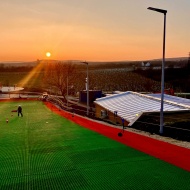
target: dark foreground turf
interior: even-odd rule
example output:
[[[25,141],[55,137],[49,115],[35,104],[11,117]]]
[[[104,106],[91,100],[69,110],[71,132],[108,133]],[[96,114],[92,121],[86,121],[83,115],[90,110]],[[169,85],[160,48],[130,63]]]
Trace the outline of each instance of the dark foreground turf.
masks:
[[[20,190],[31,189],[77,189],[95,190],[106,189],[132,189],[136,190],[141,189],[173,189],[190,189],[190,173],[184,170],[129,147],[88,129],[82,127],[51,112],[42,102],[32,101],[26,102],[0,102],[0,189],[16,189]],[[11,111],[17,108],[18,104],[22,104],[24,117],[20,118],[13,111],[13,117]],[[5,123],[8,117],[9,122]]]

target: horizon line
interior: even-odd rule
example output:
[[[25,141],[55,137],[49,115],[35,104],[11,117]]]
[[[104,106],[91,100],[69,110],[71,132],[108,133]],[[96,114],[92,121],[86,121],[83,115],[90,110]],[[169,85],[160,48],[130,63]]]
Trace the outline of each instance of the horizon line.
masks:
[[[10,61],[0,61],[0,64],[5,63],[25,63],[29,62],[30,63],[40,61],[74,61],[79,62],[84,60],[74,60],[76,59],[71,60],[67,60],[51,59],[36,59],[36,61],[32,60],[34,61],[30,60],[31,61],[27,60],[29,61],[20,61],[22,60],[18,61],[19,60],[13,61],[14,60]],[[138,62],[143,61],[153,61],[162,60],[162,58],[152,58],[154,59],[150,59],[134,60],[112,60],[114,61],[109,60],[101,61],[102,60],[93,61],[87,60],[87,62],[101,62],[99,63],[103,62],[101,63],[108,62],[135,62],[140,61]],[[182,56],[180,57],[168,57],[164,59],[178,59],[182,58],[185,59],[187,58],[188,60],[189,56]]]

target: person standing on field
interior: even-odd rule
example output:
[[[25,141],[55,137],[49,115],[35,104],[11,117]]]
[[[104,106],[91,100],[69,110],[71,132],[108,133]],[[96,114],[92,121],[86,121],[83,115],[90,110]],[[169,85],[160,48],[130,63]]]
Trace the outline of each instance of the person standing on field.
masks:
[[[22,107],[19,105],[17,110],[18,114],[18,117],[20,114],[23,118],[22,110]]]

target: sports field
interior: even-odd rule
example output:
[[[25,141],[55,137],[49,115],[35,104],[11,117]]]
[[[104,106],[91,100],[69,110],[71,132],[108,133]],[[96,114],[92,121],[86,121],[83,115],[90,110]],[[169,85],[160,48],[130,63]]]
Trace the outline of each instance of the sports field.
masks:
[[[121,143],[73,122],[57,114],[40,101],[20,101],[18,102],[0,102],[0,189],[15,189],[22,190],[52,189],[99,190],[103,189],[108,190],[124,189],[137,190],[147,189],[170,190],[190,190],[190,172],[186,170],[137,150],[131,147]],[[10,112],[16,109],[18,105],[22,105],[24,117],[18,117],[16,112]],[[8,124],[6,121],[8,118]]]

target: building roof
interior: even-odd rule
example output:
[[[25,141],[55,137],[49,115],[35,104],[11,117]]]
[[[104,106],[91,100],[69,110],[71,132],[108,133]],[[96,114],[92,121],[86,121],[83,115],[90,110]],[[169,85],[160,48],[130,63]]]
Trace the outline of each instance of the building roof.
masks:
[[[9,92],[20,91],[24,89],[25,88],[19,87],[13,87],[3,86],[0,88],[1,92]]]
[[[139,117],[143,112],[156,112],[160,111],[160,107],[161,101],[160,96],[156,97],[152,95],[147,95],[138,93],[136,92],[129,91],[121,93],[110,96],[97,99],[94,103],[100,106],[113,113],[116,111],[118,116],[123,118],[130,123],[130,122],[134,122],[134,119]],[[186,110],[190,110],[190,105],[181,104],[179,96],[177,99],[165,95],[166,98],[167,96],[167,100],[164,100],[164,111],[175,111]],[[178,100],[179,101],[174,101],[174,100]]]
[[[182,104],[190,106],[190,99],[183,98],[179,97],[166,94],[164,94],[164,99],[168,101],[172,101],[178,103],[178,104]],[[158,98],[161,98],[161,94],[147,94],[150,96]]]

